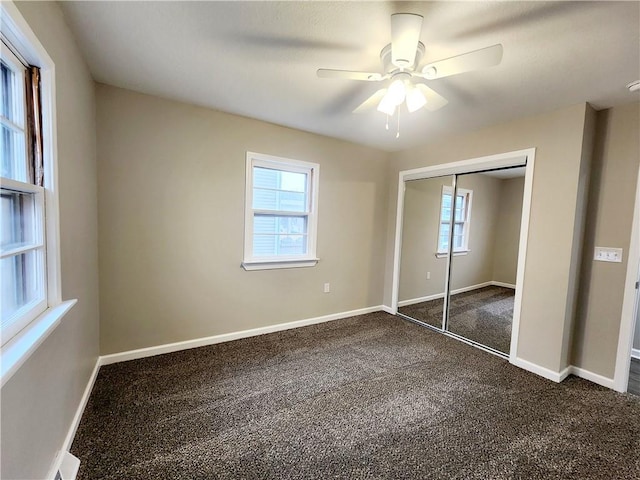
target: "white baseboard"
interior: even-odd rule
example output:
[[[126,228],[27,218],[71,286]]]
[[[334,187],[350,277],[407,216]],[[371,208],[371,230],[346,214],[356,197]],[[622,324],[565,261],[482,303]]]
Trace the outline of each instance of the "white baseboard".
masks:
[[[163,354],[245,338],[326,322],[369,313],[382,311],[384,306],[380,305],[355,310],[295,321],[273,325],[247,330],[194,339],[190,340],[155,346],[106,355],[100,357],[100,364],[105,365]]]
[[[63,444],[47,477],[49,479],[54,479],[57,471],[64,471],[63,479],[74,478],[79,466],[79,461],[69,453],[74,438],[94,385],[96,380],[101,363],[99,356],[95,364],[71,423]]]
[[[559,383],[566,379],[571,373],[571,366],[567,366],[569,367],[565,367],[560,373],[559,371],[559,377],[558,383]]]
[[[451,295],[454,295],[471,291],[478,289],[493,285],[492,284],[491,280],[487,282],[483,282],[479,284],[469,286],[451,290]]]
[[[515,290],[516,286],[515,284],[505,283],[506,282],[491,281],[490,284],[494,286],[496,286],[513,289]]]
[[[640,359],[640,349],[637,349],[633,348],[631,352],[631,357],[636,359]]]
[[[394,315],[394,313],[390,306],[382,305],[381,308],[381,310],[392,315]]]
[[[73,419],[71,425],[64,442],[63,447],[63,451],[69,451],[71,447],[74,437],[87,404],[92,390],[98,375],[99,369],[102,364],[101,361],[101,357],[99,357],[96,362],[93,370],[85,388],[84,392]]]
[[[554,371],[519,358],[515,358],[510,360],[512,364],[531,372],[558,383],[562,382],[568,375],[573,375],[611,389],[614,389],[614,379],[605,377],[585,369],[574,366],[569,366],[559,372]]]
[[[559,383],[565,379],[570,373],[570,367],[567,367],[561,371],[557,372],[547,368],[538,365],[518,357],[510,359],[510,363],[516,366],[543,377],[557,383]]]
[[[608,378],[592,372],[575,366],[570,366],[570,373],[576,376],[600,385],[614,390],[614,378]]]
[[[478,284],[460,288],[451,291],[451,294],[454,295],[490,286],[496,286],[514,289],[517,287],[513,284],[495,281],[489,281]],[[442,298],[444,297],[444,292],[421,297],[400,301],[398,303],[398,307],[402,307],[415,304]]]
[[[398,307],[402,307],[416,304],[442,298],[444,297],[444,293],[435,294],[416,298],[400,301],[398,303]]]

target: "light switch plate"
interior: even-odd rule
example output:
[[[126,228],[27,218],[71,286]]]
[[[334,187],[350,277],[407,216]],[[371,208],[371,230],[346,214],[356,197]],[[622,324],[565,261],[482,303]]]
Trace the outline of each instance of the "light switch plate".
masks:
[[[620,263],[622,262],[623,249],[619,248],[601,247],[595,247],[594,258],[595,261],[611,262]]]

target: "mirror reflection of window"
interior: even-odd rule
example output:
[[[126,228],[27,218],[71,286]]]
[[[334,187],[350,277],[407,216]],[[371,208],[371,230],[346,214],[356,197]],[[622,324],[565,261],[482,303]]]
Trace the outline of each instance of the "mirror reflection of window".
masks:
[[[468,251],[468,245],[470,225],[471,208],[473,191],[459,188],[456,195],[455,208],[455,217],[453,225],[453,252],[463,252]],[[437,253],[441,255],[446,255],[449,249],[449,243],[450,235],[453,188],[445,185],[442,190],[442,196],[439,227],[438,247]]]

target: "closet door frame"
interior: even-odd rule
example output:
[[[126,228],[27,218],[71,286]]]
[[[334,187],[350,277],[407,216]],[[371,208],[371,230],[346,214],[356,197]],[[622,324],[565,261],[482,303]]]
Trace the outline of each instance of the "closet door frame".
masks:
[[[520,233],[513,319],[509,360],[512,364],[517,357],[517,350],[522,304],[522,294],[526,261],[527,246],[535,157],[535,147],[521,150],[480,157],[449,163],[423,167],[399,172],[393,269],[391,313],[398,315],[398,295],[404,207],[405,181],[461,174],[526,165],[522,215]],[[462,337],[450,334],[446,330],[441,333],[465,341]],[[448,293],[448,280],[444,293]],[[478,347],[483,348],[475,343],[466,342]],[[446,271],[449,276],[449,264]],[[492,350],[485,351],[496,354]]]

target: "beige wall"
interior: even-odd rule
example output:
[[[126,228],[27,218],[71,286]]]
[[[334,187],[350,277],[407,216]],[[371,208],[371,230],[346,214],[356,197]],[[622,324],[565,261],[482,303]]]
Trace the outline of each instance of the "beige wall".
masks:
[[[564,327],[573,320],[567,317],[567,305],[576,294],[570,276],[575,267],[572,255],[576,225],[581,168],[584,159],[582,153],[585,125],[589,110],[588,105],[580,104],[545,114],[512,121],[467,134],[444,138],[428,145],[394,154],[389,165],[389,184],[390,190],[387,262],[385,285],[385,302],[390,305],[393,258],[393,236],[395,221],[398,171],[407,169],[456,161],[532,147],[536,147],[536,155],[527,256],[522,303],[522,313],[518,346],[518,357],[558,373],[567,366],[563,355],[570,340]]]
[[[46,475],[62,445],[98,355],[97,199],[96,188],[95,121],[94,84],[56,3],[29,3],[17,3],[19,9],[55,63],[57,80],[56,87],[61,237],[62,285],[63,299],[77,298],[78,302],[63,319],[60,325],[1,389],[1,452],[0,477],[4,479],[39,479]]]
[[[571,353],[573,332],[575,325],[576,310],[578,303],[580,276],[582,272],[582,259],[589,189],[593,160],[594,145],[596,134],[596,112],[591,106],[587,105],[583,129],[581,159],[578,175],[578,183],[576,191],[575,216],[573,222],[573,243],[570,258],[569,283],[567,291],[567,298],[565,316],[567,320],[564,325],[563,338],[567,340],[563,344],[561,354],[561,365],[569,365],[571,361],[570,357]]]
[[[630,238],[637,176],[640,163],[640,104],[633,103],[599,112],[597,116],[596,140],[588,208],[579,301],[573,344],[572,364],[611,379],[614,373]],[[623,248],[623,263],[594,262],[593,257],[594,246]]]
[[[382,301],[387,197],[386,167],[388,154],[370,148],[249,119],[102,85],[97,85],[98,131],[101,320],[101,352],[105,354],[226,333],[379,305]],[[246,272],[240,266],[243,256],[245,168],[246,150],[320,163],[318,256],[321,260],[316,267]],[[323,293],[323,283],[331,282],[331,294]]]
[[[399,283],[399,301],[414,300],[428,296],[441,294],[445,291],[447,258],[436,258],[438,240],[438,228],[440,212],[442,189],[443,185],[451,186],[453,177],[438,177],[407,182],[404,201],[401,261]],[[427,272],[430,272],[430,279],[427,279]]]
[[[515,285],[516,281],[517,266],[524,188],[524,177],[505,179],[500,182],[500,189],[494,247],[492,280]]]

